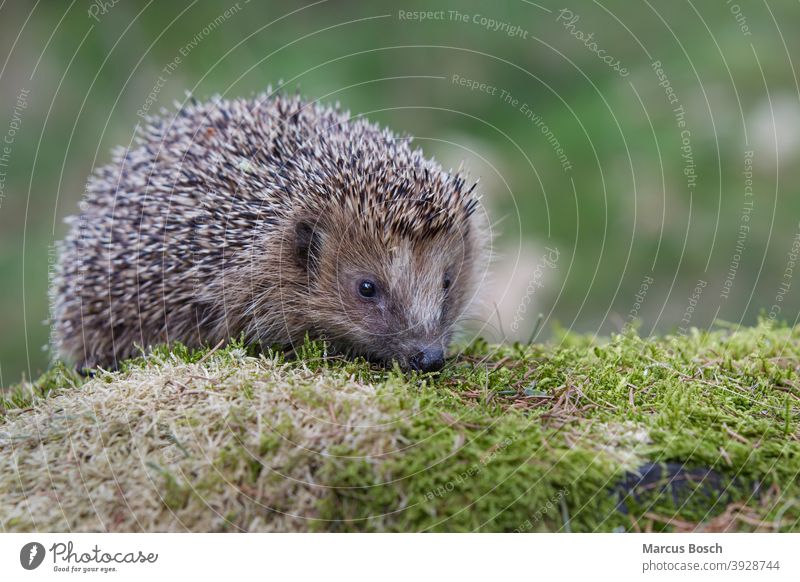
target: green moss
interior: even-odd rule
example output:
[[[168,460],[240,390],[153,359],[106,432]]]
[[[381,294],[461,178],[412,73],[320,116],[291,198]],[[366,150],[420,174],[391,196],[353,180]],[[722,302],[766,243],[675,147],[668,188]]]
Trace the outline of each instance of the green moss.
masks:
[[[85,380],[63,363],[59,362],[33,382],[22,382],[4,391],[0,391],[0,415],[4,414],[7,409],[23,409],[31,407],[38,400],[54,393],[76,388]]]
[[[272,350],[254,360],[241,343],[209,350],[159,350],[125,366],[159,367],[170,361],[213,364],[214,377],[203,385],[235,400],[211,429],[223,445],[211,455],[207,471],[188,476],[160,469],[162,496],[167,508],[184,508],[192,497],[237,496],[237,510],[226,516],[224,528],[246,528],[253,518],[268,519],[271,512],[295,512],[294,497],[303,496],[301,527],[330,531],[605,531],[692,528],[799,530],[800,518],[800,331],[763,322],[757,326],[642,339],[630,331],[604,339],[561,332],[559,344],[492,346],[477,340],[438,375],[407,374],[330,356],[322,342],[307,342],[291,358]],[[34,383],[23,385],[2,401],[6,408],[26,408],[52,393],[80,386],[80,378],[58,366]],[[175,438],[170,426],[191,426],[203,421],[181,412],[181,417],[155,426],[155,437],[176,446],[186,458],[206,455]],[[254,410],[277,391],[290,406],[271,414]],[[253,375],[226,387],[230,374],[246,363]]]
[[[325,466],[324,475],[335,489],[322,503],[322,516],[342,530],[414,530],[471,531],[558,530],[585,531],[626,529],[657,516],[678,522],[703,522],[720,515],[731,503],[740,503],[769,520],[779,505],[753,492],[779,490],[787,529],[798,528],[789,517],[799,509],[786,502],[800,493],[799,401],[792,386],[797,379],[798,345],[796,331],[761,324],[759,328],[728,332],[703,332],[645,340],[631,334],[615,336],[600,346],[593,340],[570,337],[567,347],[511,346],[492,351],[489,346],[473,344],[465,360],[484,360],[483,365],[457,364],[411,391],[401,386],[384,387],[394,398],[397,411],[414,410],[401,426],[406,448],[377,463],[348,450]],[[640,464],[669,462],[715,472],[714,483],[688,483],[677,494],[673,487],[656,487],[633,499],[618,487]],[[598,427],[622,426],[621,431],[602,432]],[[656,529],[671,529],[666,523],[656,522]]]

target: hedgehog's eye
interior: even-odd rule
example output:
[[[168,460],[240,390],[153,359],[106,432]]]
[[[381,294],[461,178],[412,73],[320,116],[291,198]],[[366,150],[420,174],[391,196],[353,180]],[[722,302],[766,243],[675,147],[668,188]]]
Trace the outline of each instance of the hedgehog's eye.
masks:
[[[359,294],[363,297],[367,298],[371,298],[376,295],[377,289],[375,283],[369,280],[363,280],[359,283],[358,290]]]
[[[446,292],[451,286],[451,280],[449,276],[445,275],[443,282],[443,288]]]

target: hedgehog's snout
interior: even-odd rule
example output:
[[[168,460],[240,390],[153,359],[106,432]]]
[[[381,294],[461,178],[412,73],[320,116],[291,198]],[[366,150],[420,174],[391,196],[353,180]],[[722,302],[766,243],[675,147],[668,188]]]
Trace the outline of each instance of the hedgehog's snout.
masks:
[[[444,349],[440,346],[426,346],[409,358],[409,367],[413,370],[423,372],[433,372],[441,370],[444,365]]]

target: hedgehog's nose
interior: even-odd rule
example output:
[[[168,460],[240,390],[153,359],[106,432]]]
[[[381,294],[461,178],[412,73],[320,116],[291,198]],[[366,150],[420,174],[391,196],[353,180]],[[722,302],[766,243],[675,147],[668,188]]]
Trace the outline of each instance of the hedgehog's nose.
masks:
[[[410,367],[414,370],[422,372],[432,372],[441,370],[444,365],[444,353],[442,348],[438,347],[427,347],[411,357],[409,361]]]

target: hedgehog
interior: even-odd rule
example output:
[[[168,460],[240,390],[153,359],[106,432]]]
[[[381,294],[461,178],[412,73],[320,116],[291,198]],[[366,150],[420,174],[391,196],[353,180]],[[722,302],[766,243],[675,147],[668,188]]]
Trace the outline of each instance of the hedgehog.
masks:
[[[338,103],[329,107],[298,95],[268,91],[250,98],[226,99],[216,96],[203,103],[193,99],[147,118],[136,128],[131,148],[114,148],[111,163],[92,172],[77,215],[66,219],[70,231],[58,247],[58,262],[51,285],[54,350],[59,358],[73,362],[79,370],[110,369],[150,347],[178,342],[192,348],[209,347],[239,337],[247,344],[292,349],[309,338],[324,340],[331,352],[421,372],[441,370],[454,333],[470,313],[488,263],[489,228],[475,185],[461,168],[447,171],[410,144],[412,140],[343,110]]]

